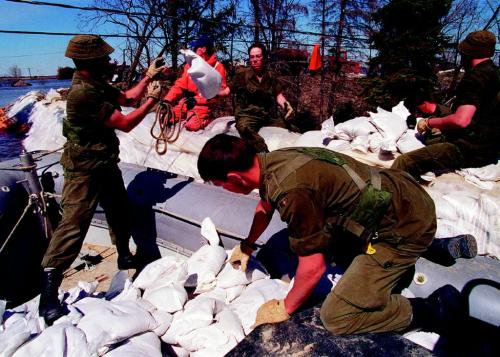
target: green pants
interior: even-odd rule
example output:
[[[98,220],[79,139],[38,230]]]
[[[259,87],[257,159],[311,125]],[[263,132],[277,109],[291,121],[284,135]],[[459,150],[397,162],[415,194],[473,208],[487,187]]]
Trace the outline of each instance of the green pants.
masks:
[[[404,329],[410,324],[412,315],[411,305],[406,298],[392,291],[407,274],[411,272],[417,260],[432,242],[436,229],[435,207],[431,198],[416,185],[407,192],[411,200],[403,201],[390,208],[384,223],[384,228],[379,233],[379,237],[371,242],[376,251],[373,255],[363,254],[356,256],[339,282],[325,300],[321,308],[321,319],[325,327],[334,334],[343,334],[376,332],[399,331]]]
[[[42,262],[44,268],[50,267],[64,270],[68,268],[77,257],[80,251],[98,203],[99,202],[105,213],[112,242],[116,245],[119,254],[129,253],[128,247],[131,227],[131,219],[129,211],[127,194],[120,170],[116,164],[108,164],[90,171],[76,172],[65,171],[65,178],[62,197],[63,216],[50,242]]]
[[[464,162],[464,157],[457,146],[451,143],[436,143],[407,153],[400,156],[394,161],[391,168],[403,170],[411,174],[414,178],[419,179],[421,175],[427,172],[444,171],[454,170],[463,167],[468,167],[466,162]]]
[[[265,126],[272,126],[284,128],[286,127],[284,121],[278,118],[273,118],[269,116],[257,116],[246,114],[241,115],[237,115],[235,119],[236,119],[236,127],[241,137],[247,141],[255,148],[257,152],[267,152],[268,150],[267,146],[264,140],[258,133],[261,128]]]

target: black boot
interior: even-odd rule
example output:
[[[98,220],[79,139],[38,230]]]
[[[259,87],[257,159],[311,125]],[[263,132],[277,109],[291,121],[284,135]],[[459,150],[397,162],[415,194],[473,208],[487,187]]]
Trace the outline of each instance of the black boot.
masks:
[[[124,254],[118,255],[117,261],[118,269],[121,270],[135,269],[139,266],[134,256],[130,253],[127,254]]]
[[[45,268],[43,272],[43,277],[42,286],[39,304],[39,316],[44,317],[45,322],[50,326],[55,321],[64,315],[68,312],[66,308],[62,306],[58,298],[58,290],[63,278],[63,274],[58,269],[52,268]]]
[[[411,323],[407,330],[408,331],[420,329],[430,332],[435,332],[441,335],[452,334],[454,329],[461,328],[461,322],[464,318],[465,310],[461,294],[456,288],[451,285],[445,285],[435,291],[426,298],[409,298],[413,314]]]
[[[466,259],[474,258],[477,254],[477,243],[475,237],[469,234],[465,234],[463,235],[459,235],[455,237],[435,239],[423,255],[427,259],[439,264],[448,266],[453,264],[457,258],[468,258]]]

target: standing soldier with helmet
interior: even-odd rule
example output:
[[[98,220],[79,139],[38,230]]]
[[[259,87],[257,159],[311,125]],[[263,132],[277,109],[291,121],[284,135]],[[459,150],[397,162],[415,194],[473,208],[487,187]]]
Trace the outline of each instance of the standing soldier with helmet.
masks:
[[[67,312],[58,299],[58,288],[62,282],[64,270],[68,268],[77,257],[86,235],[96,208],[99,202],[104,210],[108,224],[111,238],[117,249],[119,269],[135,268],[140,264],[128,249],[131,230],[127,196],[121,172],[117,164],[119,160],[119,141],[115,133],[115,129],[128,132],[140,123],[161,97],[161,85],[153,80],[165,68],[162,58],[155,59],[149,67],[145,76],[135,87],[123,92],[109,85],[107,81],[112,68],[109,55],[115,50],[100,37],[95,35],[76,35],[69,41],[65,55],[74,61],[76,68],[67,100],[67,115],[63,122],[63,134],[67,139],[61,159],[65,178],[62,196],[63,216],[50,242],[42,262],[43,276],[39,309],[39,313],[49,325]],[[147,100],[139,107],[126,115],[121,112],[120,106],[133,106],[146,92]]]

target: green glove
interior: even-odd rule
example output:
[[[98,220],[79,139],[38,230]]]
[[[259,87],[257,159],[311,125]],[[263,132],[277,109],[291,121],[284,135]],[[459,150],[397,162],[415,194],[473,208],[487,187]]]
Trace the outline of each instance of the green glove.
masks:
[[[265,323],[276,323],[288,320],[290,316],[286,311],[285,307],[284,300],[271,299],[273,300],[268,301],[260,306],[257,312],[255,323],[252,327],[253,328]]]
[[[154,81],[150,83],[149,83],[147,87],[147,98],[152,98],[156,100],[160,100],[161,96],[162,89],[161,85],[159,81]]]
[[[166,67],[164,59],[160,57],[158,57],[152,61],[145,75],[152,79],[156,79],[157,77]]]

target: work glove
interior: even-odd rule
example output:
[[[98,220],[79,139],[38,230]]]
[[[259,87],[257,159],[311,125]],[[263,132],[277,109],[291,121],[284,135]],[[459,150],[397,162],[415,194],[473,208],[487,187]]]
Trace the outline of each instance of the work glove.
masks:
[[[288,101],[285,101],[284,104],[284,109],[286,112],[285,116],[284,117],[285,120],[290,120],[292,115],[294,111],[291,105]]]
[[[290,316],[286,311],[285,307],[284,300],[273,299],[261,305],[257,311],[255,323],[251,328],[255,328],[260,325],[267,323],[277,323],[288,320]]]
[[[418,133],[422,134],[430,130],[431,129],[428,124],[428,119],[421,119],[421,120],[417,122],[416,129],[418,132]]]
[[[166,67],[164,59],[162,57],[158,57],[152,61],[147,70],[146,75],[147,76],[152,79],[156,79],[159,75]]]
[[[147,98],[152,98],[156,100],[160,100],[161,96],[162,89],[161,85],[159,81],[154,81],[150,83],[149,83],[147,87]]]
[[[233,268],[237,269],[239,264],[239,268],[245,273],[247,269],[248,262],[253,251],[253,249],[248,245],[243,242],[237,246],[233,249],[232,253],[228,261],[233,267]]]

